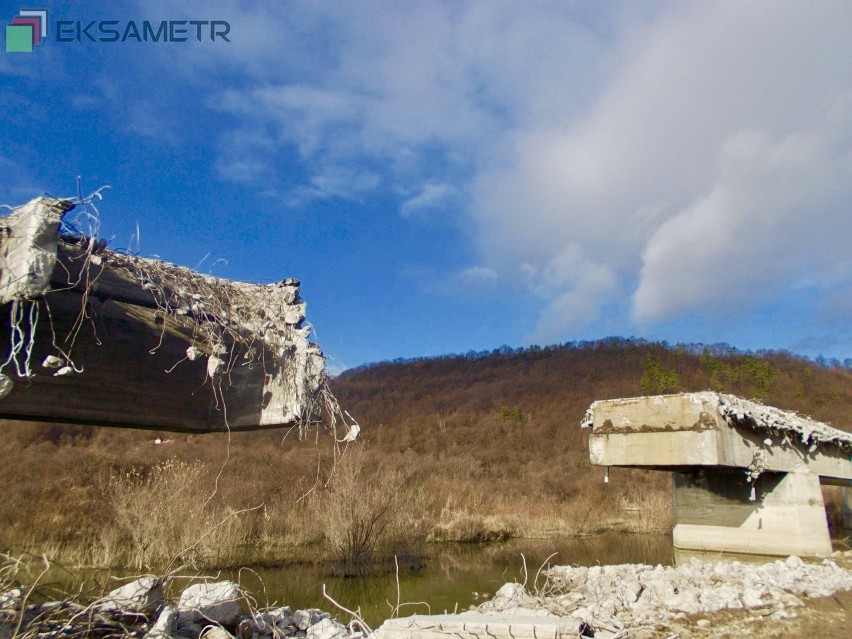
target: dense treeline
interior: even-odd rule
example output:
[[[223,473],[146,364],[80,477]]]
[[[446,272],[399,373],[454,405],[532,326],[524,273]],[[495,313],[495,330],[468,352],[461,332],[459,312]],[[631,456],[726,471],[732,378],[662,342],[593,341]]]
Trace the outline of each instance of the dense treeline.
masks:
[[[813,416],[841,427],[852,422],[852,370],[840,363],[816,362],[781,351],[743,353],[727,345],[671,345],[619,338],[609,338],[594,342],[581,342],[543,348],[514,349],[503,347],[492,352],[378,363],[345,372],[334,381],[340,400],[368,422],[387,422],[413,413],[486,412],[505,404],[519,404],[534,413],[541,402],[557,401],[570,408],[570,418],[578,422],[589,403],[594,400],[642,394],[711,389],[728,392]]]
[[[670,528],[669,478],[663,473],[612,469],[610,484],[602,483],[603,470],[590,465],[580,419],[594,399],[712,388],[795,410],[842,428],[852,425],[852,372],[845,366],[814,362],[784,353],[741,353],[724,346],[675,346],[615,338],[594,342],[377,364],[346,372],[332,382],[341,404],[362,423],[362,439],[332,475],[330,438],[298,440],[293,432],[271,431],[233,434],[229,448],[225,436],[169,434],[54,424],[2,424],[0,480],[5,497],[0,504],[0,548],[46,552],[74,563],[153,565],[178,555],[215,564],[279,561],[307,555],[341,557],[356,562],[390,553],[414,555],[427,540],[497,540],[513,535],[587,534],[602,530],[661,531]],[[185,550],[206,531],[223,521],[202,543]]]

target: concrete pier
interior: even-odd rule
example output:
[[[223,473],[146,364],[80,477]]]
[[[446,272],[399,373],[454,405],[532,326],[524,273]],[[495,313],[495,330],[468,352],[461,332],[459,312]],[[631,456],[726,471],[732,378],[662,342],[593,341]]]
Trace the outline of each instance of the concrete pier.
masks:
[[[583,425],[592,429],[589,441],[590,458],[594,464],[673,471],[674,547],[687,550],[767,555],[815,555],[831,553],[831,544],[820,483],[852,485],[852,435],[799,415],[727,395],[708,392],[599,401],[591,405]],[[845,526],[852,524],[851,490],[844,490]]]
[[[757,480],[755,501],[750,498],[751,487],[743,473],[704,469],[691,473],[673,473],[674,493],[674,515],[673,546],[682,549],[768,555],[799,555],[830,554],[831,546],[826,515],[818,476],[811,473],[765,473]]]

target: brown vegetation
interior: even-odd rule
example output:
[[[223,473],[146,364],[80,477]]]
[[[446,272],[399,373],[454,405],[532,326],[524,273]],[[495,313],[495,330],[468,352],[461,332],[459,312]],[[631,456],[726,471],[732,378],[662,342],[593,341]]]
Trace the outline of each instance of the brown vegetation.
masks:
[[[161,435],[155,432],[47,424],[3,423],[0,516],[0,548],[43,552],[70,563],[151,567],[175,559],[210,565],[285,561],[308,556],[336,556],[346,563],[416,552],[425,541],[486,541],[510,537],[590,534],[601,530],[666,531],[671,525],[669,477],[663,473],[613,469],[606,484],[603,469],[591,466],[580,421],[592,400],[667,391],[715,388],[809,415],[842,428],[852,424],[852,372],[840,366],[827,367],[783,354],[750,355],[614,339],[579,345],[381,364],[346,373],[332,383],[340,403],[363,424],[362,442],[349,450],[331,478],[331,442],[300,441],[277,430],[232,435],[227,465],[224,435]]]

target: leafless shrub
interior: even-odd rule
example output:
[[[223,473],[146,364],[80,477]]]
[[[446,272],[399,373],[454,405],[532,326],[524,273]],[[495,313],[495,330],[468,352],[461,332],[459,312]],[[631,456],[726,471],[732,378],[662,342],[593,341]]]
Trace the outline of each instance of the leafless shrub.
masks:
[[[247,517],[229,517],[234,511],[205,506],[205,496],[210,487],[204,464],[170,459],[144,472],[136,468],[113,474],[108,484],[107,499],[111,507],[116,531],[105,530],[104,547],[118,546],[111,556],[124,556],[121,563],[139,569],[162,565],[175,560],[197,564],[205,561],[227,559],[236,555],[241,545],[246,543],[252,531]]]
[[[407,557],[421,554],[429,529],[429,522],[424,510],[425,498],[416,473],[400,465],[370,459],[360,447],[351,452],[339,463],[326,491],[318,497],[318,507],[325,525],[325,535],[332,554],[345,575],[361,574],[391,560],[394,556]]]

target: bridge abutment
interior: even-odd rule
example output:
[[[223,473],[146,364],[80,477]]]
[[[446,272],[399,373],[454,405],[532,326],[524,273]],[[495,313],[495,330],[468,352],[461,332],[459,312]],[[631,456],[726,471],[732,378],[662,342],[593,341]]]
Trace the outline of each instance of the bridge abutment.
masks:
[[[831,542],[820,482],[848,487],[844,493],[844,523],[852,529],[852,435],[791,412],[728,395],[708,392],[605,400],[592,403],[582,425],[592,429],[589,438],[590,461],[596,465],[638,468],[674,472],[674,547],[682,550],[767,555],[822,555],[831,553]]]
[[[674,516],[673,541],[675,548],[700,551],[717,551],[748,554],[799,555],[830,554],[831,544],[825,509],[818,475],[807,472],[765,472],[751,484],[742,471],[722,470],[706,467],[694,472],[673,472]]]

